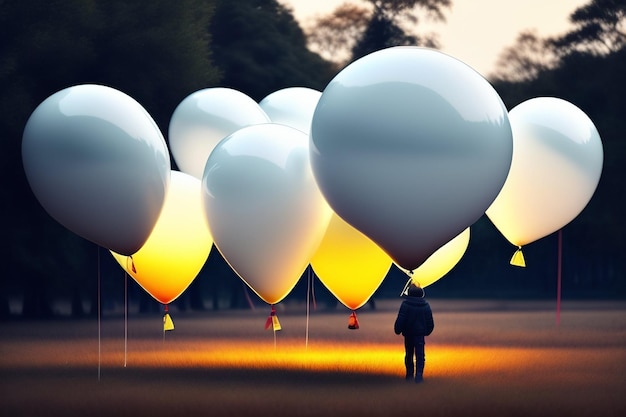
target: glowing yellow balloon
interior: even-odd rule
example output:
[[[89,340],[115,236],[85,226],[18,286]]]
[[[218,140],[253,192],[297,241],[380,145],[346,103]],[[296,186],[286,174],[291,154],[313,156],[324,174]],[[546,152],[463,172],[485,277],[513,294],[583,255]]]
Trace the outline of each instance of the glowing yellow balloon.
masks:
[[[158,301],[164,304],[170,303],[183,293],[200,271],[207,259],[212,246],[213,240],[204,216],[201,195],[201,181],[190,175],[177,171],[171,171],[171,179],[162,211],[152,232],[144,245],[131,258],[111,251],[114,258],[139,285]]]
[[[419,267],[413,271],[412,281],[418,283],[422,288],[432,284],[444,276],[458,263],[464,254],[468,246],[470,237],[470,227],[466,229],[435,252]]]
[[[380,285],[392,265],[392,259],[371,240],[347,223],[337,215],[333,214],[325,235],[317,251],[311,260],[311,265],[316,274],[322,282],[335,297],[348,308],[355,310],[365,304]]]

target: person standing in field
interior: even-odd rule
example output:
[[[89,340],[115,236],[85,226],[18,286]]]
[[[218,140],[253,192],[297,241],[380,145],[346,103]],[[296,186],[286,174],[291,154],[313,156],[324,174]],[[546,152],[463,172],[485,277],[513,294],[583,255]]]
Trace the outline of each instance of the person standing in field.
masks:
[[[425,361],[425,337],[431,334],[434,328],[434,322],[430,305],[424,298],[425,294],[423,289],[419,286],[412,283],[407,290],[405,298],[400,307],[394,326],[394,330],[397,335],[401,334],[404,336],[405,352],[406,381],[423,382],[423,373]]]

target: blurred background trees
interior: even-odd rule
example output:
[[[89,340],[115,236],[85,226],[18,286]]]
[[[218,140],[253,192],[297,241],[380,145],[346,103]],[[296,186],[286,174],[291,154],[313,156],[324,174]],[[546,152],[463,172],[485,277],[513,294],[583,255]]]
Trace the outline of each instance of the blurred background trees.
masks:
[[[626,66],[626,4],[620,1],[606,0],[594,0],[572,12],[570,18],[574,29],[559,37],[535,40],[536,50],[531,50],[515,45],[503,52],[499,72],[490,78],[509,109],[523,101],[538,96],[555,96],[570,101],[579,107],[594,121],[603,142],[604,162],[602,176],[594,196],[583,212],[569,225],[564,228],[564,273],[569,281],[567,290],[580,294],[624,294],[626,286],[623,264],[620,260],[620,240],[626,231],[626,223],[621,215],[626,208],[626,201],[622,192],[623,163],[626,150],[623,134],[625,121],[623,112],[626,87],[623,76]],[[512,61],[526,62],[526,77],[519,77],[519,71],[507,65]],[[517,41],[523,40],[523,33]]]
[[[275,0],[218,0],[215,15],[208,28],[212,37],[211,50],[215,61],[222,73],[220,84],[225,87],[233,88],[243,92],[258,102],[270,93],[283,88],[299,86],[322,90],[335,74],[333,67],[318,55],[308,50],[306,46],[307,40],[303,31],[292,15],[291,11]]]
[[[306,29],[309,47],[340,67],[371,52],[393,46],[416,45],[435,48],[439,47],[436,34],[423,34],[418,31],[420,19],[432,19],[438,21],[445,21],[445,10],[451,8],[452,0],[362,0],[356,3],[348,2],[342,4],[329,14],[317,17]]]
[[[343,65],[376,49],[398,45],[438,46],[436,35],[419,33],[420,19],[443,19],[453,5],[451,0],[369,0],[343,5],[303,31],[289,9],[275,0],[183,0],[176,2],[157,0],[149,2],[113,0],[5,1],[0,9],[0,147],[0,159],[5,173],[0,181],[5,191],[2,207],[2,267],[0,274],[0,317],[9,316],[9,300],[23,301],[22,314],[28,317],[46,317],[55,314],[53,300],[70,299],[74,316],[93,312],[97,273],[102,273],[106,303],[118,302],[123,291],[123,273],[107,252],[64,229],[45,213],[30,191],[21,163],[21,135],[29,115],[42,100],[63,88],[82,83],[100,83],[116,88],[137,99],[150,113],[166,136],[170,116],[179,102],[195,90],[222,85],[242,91],[258,101],[275,90],[296,85],[322,90]],[[626,56],[625,5],[618,0],[593,0],[570,15],[574,29],[560,37],[543,40],[531,31],[521,33],[516,44],[503,51],[497,70],[488,76],[509,109],[527,99],[539,96],[557,96],[572,102],[588,114],[600,131],[605,153],[604,171],[595,195],[581,215],[563,230],[563,294],[567,297],[623,298],[626,294],[625,272],[620,247],[626,223],[621,215],[626,209],[624,191],[624,125]],[[515,268],[507,264],[513,250],[485,216],[472,227],[472,238],[466,255],[447,277],[431,287],[430,297],[553,297],[556,286],[556,235],[549,236],[526,247],[527,269]],[[214,249],[200,275],[177,304],[181,308],[239,307],[249,305],[243,285]],[[405,278],[394,268],[375,297],[396,296]],[[154,306],[141,289],[131,283],[131,296],[145,304]]]
[[[0,92],[2,165],[6,173],[0,181],[10,197],[2,200],[3,268],[0,289],[1,311],[7,312],[7,298],[16,295],[24,298],[24,315],[35,317],[44,316],[51,312],[50,301],[56,297],[95,296],[96,247],[65,230],[45,213],[34,197],[27,183],[21,161],[21,134],[28,118],[37,105],[55,92],[72,85],[87,83],[104,84],[121,90],[139,101],[153,117],[163,132],[167,132],[169,118],[180,101],[193,91],[219,82],[220,73],[211,60],[209,24],[215,8],[213,2],[202,0],[131,2],[121,0],[101,1],[90,0],[34,1],[24,2],[11,0],[2,2],[0,10]]]

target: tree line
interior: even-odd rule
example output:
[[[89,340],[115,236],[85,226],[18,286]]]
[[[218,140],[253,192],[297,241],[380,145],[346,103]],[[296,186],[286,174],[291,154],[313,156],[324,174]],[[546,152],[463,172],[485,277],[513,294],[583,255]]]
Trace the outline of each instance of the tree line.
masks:
[[[105,251],[66,230],[47,215],[30,190],[21,163],[21,134],[28,118],[37,105],[54,92],[75,84],[96,83],[115,87],[139,101],[153,117],[165,135],[173,109],[191,92],[214,86],[232,87],[258,100],[283,87],[304,86],[321,90],[344,65],[374,50],[397,45],[439,46],[435,37],[419,34],[419,22],[424,18],[445,19],[445,13],[453,7],[451,0],[362,0],[354,5],[345,5],[303,30],[289,9],[275,0],[208,0],[154,1],[92,0],[28,1],[8,0],[0,8],[0,124],[2,128],[0,156],[5,172],[1,180],[6,192],[2,205],[3,241],[0,286],[0,316],[9,317],[11,300],[23,300],[22,316],[43,317],[55,315],[52,301],[61,297],[71,301],[73,315],[94,313],[97,274],[102,274],[102,292],[111,303],[121,298],[124,274]],[[620,113],[624,107],[624,6],[617,1],[594,0],[571,15],[575,29],[561,38],[539,39],[531,33],[521,34],[517,45],[504,52],[499,72],[489,78],[509,109],[527,98],[549,95],[561,97],[579,106],[596,123],[604,144],[605,162],[600,185],[588,207],[564,231],[563,264],[564,296],[624,297],[626,289],[618,242],[624,231],[624,197],[621,192],[624,119]],[[547,237],[527,247],[528,268],[520,269],[507,265],[512,249],[484,217],[473,228],[469,249],[459,264],[429,291],[433,296],[478,297],[546,297],[554,293],[556,270],[556,236]],[[180,308],[241,307],[249,303],[242,284],[214,248],[202,272],[177,303]],[[393,269],[375,297],[395,296],[404,283],[401,274]],[[152,300],[131,282],[131,295],[147,308],[155,308]],[[332,297],[318,283],[318,295],[332,304]],[[333,35],[333,29],[342,28],[343,37]],[[302,279],[293,293],[301,294]]]

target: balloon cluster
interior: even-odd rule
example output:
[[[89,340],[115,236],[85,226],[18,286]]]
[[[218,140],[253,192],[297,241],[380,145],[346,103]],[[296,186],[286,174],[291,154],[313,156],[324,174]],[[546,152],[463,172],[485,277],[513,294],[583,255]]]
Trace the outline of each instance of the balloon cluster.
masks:
[[[71,231],[111,251],[116,260],[154,298],[167,305],[189,286],[207,259],[213,243],[240,278],[265,302],[274,305],[288,295],[310,263],[324,285],[349,309],[358,309],[372,296],[394,263],[424,287],[444,276],[461,259],[469,243],[470,226],[485,213],[512,244],[521,247],[557,230],[577,216],[595,192],[602,166],[602,144],[592,121],[574,105],[556,98],[533,98],[508,112],[498,94],[482,76],[461,61],[430,48],[394,47],[369,54],[347,66],[321,92],[303,87],[284,88],[269,95],[258,103],[239,91],[226,88],[205,88],[186,97],[173,112],[169,128],[169,146],[180,171],[171,171],[166,142],[151,117],[135,100],[112,88],[96,85],[77,85],[54,94],[36,108],[25,127],[22,148],[24,167],[30,186],[45,210]]]

